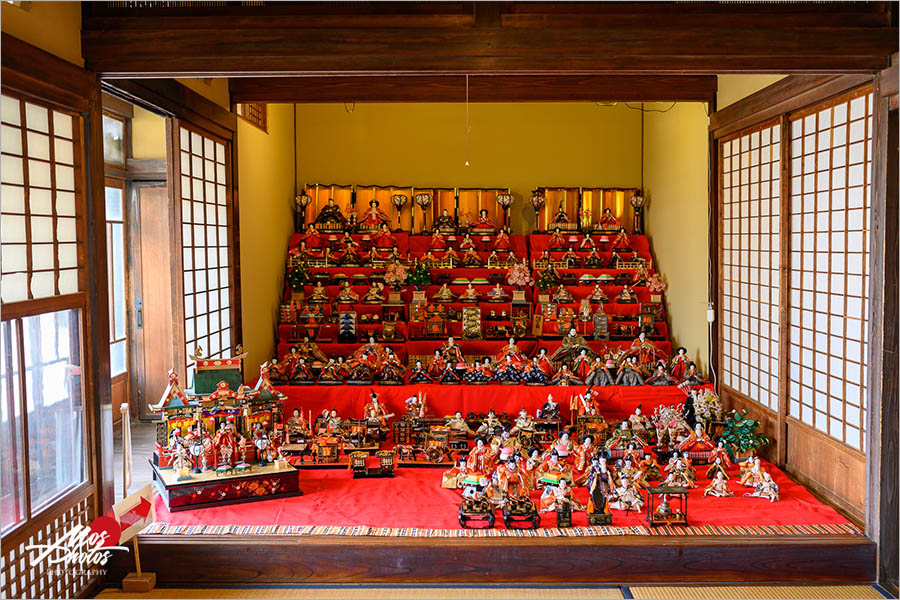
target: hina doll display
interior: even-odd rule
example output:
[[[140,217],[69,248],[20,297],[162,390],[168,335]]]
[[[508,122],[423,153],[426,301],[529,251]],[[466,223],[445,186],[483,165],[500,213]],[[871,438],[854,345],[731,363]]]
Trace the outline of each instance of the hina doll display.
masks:
[[[446,417],[446,426],[453,432],[464,438],[468,436],[474,436],[477,434],[472,430],[463,416],[461,411],[456,411],[453,417]]]
[[[587,478],[587,487],[589,495],[589,500],[587,508],[588,514],[610,514],[609,499],[612,493],[614,485],[614,478],[607,466],[606,459],[601,456],[595,456],[591,458],[591,463]]]
[[[544,419],[557,420],[560,418],[560,411],[559,404],[554,401],[552,394],[548,394],[546,402],[542,406],[540,410]]]
[[[742,474],[740,481],[739,480],[740,485],[750,487],[756,487],[757,484],[763,481],[766,472],[762,466],[759,458],[753,458],[749,466]]]
[[[352,356],[347,362],[348,374],[347,383],[372,383],[374,376],[374,370],[368,354],[364,353],[357,358]]]
[[[563,250],[568,248],[568,242],[564,235],[560,232],[559,228],[555,228],[550,238],[549,243],[549,248],[552,250]]]
[[[614,380],[605,361],[599,355],[594,358],[594,362],[590,367],[585,378],[585,383],[590,386],[605,386],[614,385]]]
[[[679,347],[675,356],[673,356],[669,364],[669,373],[671,377],[677,381],[681,381],[684,377],[688,366],[691,362],[687,355],[687,350],[683,347]]]
[[[585,477],[589,468],[591,459],[596,451],[593,441],[593,436],[586,435],[581,438],[580,443],[573,448],[572,454],[574,467],[575,471],[583,473]],[[580,483],[577,479],[575,483]]]
[[[414,365],[407,377],[407,383],[410,384],[431,383],[432,379],[422,364],[422,360],[416,360]]]
[[[563,430],[557,439],[552,444],[549,452],[554,452],[561,461],[568,461],[570,456],[574,450],[574,442],[571,440],[568,431]]]
[[[568,508],[569,511],[578,511],[585,510],[585,507],[576,501],[566,479],[560,479],[558,484],[554,486],[549,485],[544,488],[539,502],[540,512],[550,512]]]
[[[397,248],[397,241],[395,236],[390,231],[386,223],[382,223],[377,234],[373,236],[374,243],[374,247],[384,249]]]
[[[619,367],[615,383],[616,385],[629,386],[640,386],[644,384],[644,379],[637,365],[636,357],[632,356],[625,359]]]
[[[620,478],[627,479],[636,485],[643,488],[649,488],[649,483],[643,478],[643,473],[630,456],[623,457],[622,465],[618,470]]]
[[[616,302],[622,304],[634,304],[638,302],[636,294],[627,284],[625,284],[617,297]]]
[[[471,383],[488,383],[494,380],[495,376],[493,366],[489,358],[485,357],[480,364],[476,364],[476,368],[473,373]]]
[[[509,296],[507,292],[503,289],[498,282],[487,294],[489,301],[494,302],[504,302],[508,300]]]
[[[556,449],[552,449],[544,458],[541,465],[535,470],[535,476],[539,486],[548,475],[555,475],[558,480],[565,479],[572,483],[573,475],[571,467],[559,455]]]
[[[343,420],[339,415],[337,409],[332,408],[324,422],[324,428],[327,435],[335,436],[339,437],[344,435],[344,425]]]
[[[759,481],[755,484],[753,492],[745,493],[744,497],[757,497],[767,499],[771,502],[780,501],[780,489],[777,483],[774,481],[769,473],[762,471],[762,475]]]
[[[363,263],[360,253],[360,247],[359,243],[352,239],[349,233],[345,232],[344,236],[341,241],[341,255],[338,263],[342,266],[359,266]]]
[[[439,230],[435,229],[432,235],[428,250],[436,252],[447,250],[448,246],[447,241],[443,234]]]
[[[550,382],[553,385],[569,386],[576,385],[584,385],[584,382],[579,379],[571,372],[566,364],[564,363],[553,377]]]
[[[485,437],[494,435],[495,430],[502,429],[502,424],[500,420],[497,416],[493,408],[491,408],[480,425],[476,432],[476,435]]]
[[[471,230],[484,231],[494,232],[495,227],[494,223],[490,219],[488,210],[484,209],[479,210],[479,217],[470,227]]]
[[[731,459],[725,446],[725,442],[720,439],[716,444],[716,446],[711,451],[708,459],[711,464],[716,458],[720,460],[724,468],[728,469],[733,466]]]
[[[440,377],[444,370],[446,363],[441,353],[440,349],[436,349],[427,367],[427,375],[432,380],[436,380]]]
[[[481,268],[483,265],[478,253],[472,246],[464,249],[463,255],[461,260],[463,267],[470,268]]]
[[[596,243],[592,238],[590,233],[585,233],[582,240],[578,246],[579,250],[588,250],[596,248]]]
[[[628,444],[632,442],[637,446],[643,449],[648,447],[647,442],[633,431],[628,420],[623,420],[619,425],[619,427],[615,429],[607,440],[605,446],[607,450],[612,450],[618,448],[623,449],[627,448]]]
[[[533,433],[535,428],[534,420],[528,413],[526,409],[522,407],[514,422],[513,426],[510,430],[510,435],[516,435],[521,432],[528,432]]]
[[[369,290],[365,294],[362,299],[362,304],[384,304],[385,298],[383,294],[384,284],[380,282],[375,282],[373,281],[370,286]]]
[[[580,354],[581,350],[586,350],[587,355],[592,358],[595,354],[590,348],[583,336],[578,335],[576,328],[570,328],[568,334],[562,338],[561,345],[551,356],[550,360],[555,363],[570,363]]]
[[[619,227],[618,232],[612,244],[612,249],[615,250],[623,249],[627,250],[631,250],[629,239],[624,227]]]
[[[293,383],[309,383],[314,382],[315,378],[306,363],[304,358],[300,358],[296,364],[296,365],[290,380]]]
[[[603,268],[603,261],[596,248],[591,248],[588,255],[584,260],[583,266],[586,268]]]
[[[523,372],[522,381],[529,385],[546,385],[549,383],[550,379],[541,367],[538,357],[533,357],[531,361],[525,365]]]
[[[374,336],[370,335],[366,343],[352,353],[351,357],[356,358],[361,358],[365,356],[365,359],[374,370],[378,370],[387,353],[383,345],[376,342]]]
[[[512,355],[506,354],[504,360],[496,365],[495,370],[494,381],[501,383],[510,383],[517,384],[521,382],[523,377],[523,373],[516,362],[513,359]]]
[[[442,476],[441,487],[447,489],[459,489],[463,487],[463,483],[467,475],[466,468],[466,460],[464,457],[460,457],[453,467],[443,473]]]
[[[644,452],[642,460],[638,463],[638,467],[641,471],[645,481],[658,481],[661,477],[661,468],[653,454],[649,452]]]
[[[562,203],[560,203],[556,212],[551,220],[551,223],[556,224],[566,224],[570,223],[570,220],[564,209]]]
[[[531,487],[527,481],[527,475],[524,469],[520,468],[516,460],[510,457],[498,467],[495,473],[497,480],[497,488],[501,495],[503,500],[527,498],[529,495]]]
[[[589,386],[584,394],[574,396],[573,398],[576,403],[578,416],[599,416],[599,405],[592,390]]]
[[[470,474],[484,474],[488,473],[492,464],[492,452],[490,448],[486,446],[483,438],[479,437],[475,439],[475,444],[468,454],[466,462],[466,471]]]
[[[369,202],[369,208],[359,221],[359,228],[371,230],[379,230],[382,224],[389,225],[389,219],[386,213],[379,209],[379,202],[374,199]]]
[[[657,366],[655,373],[650,377],[645,380],[645,385],[662,386],[675,385],[677,382],[665,372],[664,364],[661,361]]]
[[[655,362],[662,362],[664,367],[666,355],[651,342],[647,338],[646,333],[642,332],[632,343],[631,347],[626,354],[637,358],[638,365],[645,371],[650,369]]]
[[[710,451],[716,447],[705,432],[702,424],[697,423],[688,437],[679,444],[679,450],[684,453],[689,451],[693,452]]]
[[[638,405],[628,419],[632,431],[637,435],[649,438],[653,432],[653,428],[651,420],[647,416],[642,413],[642,406]]]
[[[291,416],[286,423],[286,431],[289,440],[296,437],[304,438],[310,435],[310,430],[309,425],[303,418],[301,412],[298,408],[294,408]]]
[[[381,363],[380,369],[377,374],[378,381],[382,383],[388,383],[399,384],[404,382],[405,377],[405,368],[402,363],[390,347],[385,349],[385,356]]]
[[[459,245],[459,249],[466,251],[471,250],[475,251],[475,245],[474,241],[471,236],[467,231],[464,236]]]
[[[305,244],[307,249],[320,249],[323,245],[323,241],[321,236],[314,224],[308,225],[304,234],[301,240],[301,244]]]
[[[626,477],[622,477],[619,484],[613,491],[613,498],[609,505],[610,508],[619,510],[640,512],[643,506],[643,497],[640,486],[636,483],[631,481]]]
[[[434,220],[433,227],[434,230],[439,230],[451,232],[456,232],[456,221],[454,217],[450,215],[448,209],[444,208],[439,216]]]
[[[338,365],[334,358],[329,358],[327,363],[321,370],[317,379],[317,384],[328,385],[332,385],[344,383],[344,379],[339,372]]]
[[[459,298],[460,302],[470,303],[479,302],[481,294],[469,283]]]
[[[379,440],[385,439],[388,430],[387,423],[387,419],[393,417],[394,413],[388,413],[384,406],[380,403],[378,395],[373,390],[370,394],[370,401],[364,405],[362,419],[366,422],[368,427],[375,428],[379,431]]]
[[[246,440],[236,430],[233,416],[228,416],[225,422],[222,422],[213,440],[213,445],[215,464],[216,468],[223,466],[233,466],[244,460],[241,454]]]
[[[729,489],[727,477],[723,471],[718,471],[715,476],[706,487],[703,494],[704,497],[708,496],[721,497],[730,497],[734,496],[734,492]]]
[[[349,281],[345,281],[341,284],[341,288],[335,299],[338,304],[356,304],[359,299],[359,295],[354,292]]]
[[[451,290],[448,287],[446,283],[443,283],[437,292],[433,295],[432,300],[433,302],[444,303],[448,303],[453,302],[455,297]]]
[[[509,252],[511,249],[511,240],[509,234],[505,229],[501,228],[498,233],[494,241],[494,243],[491,249],[498,252]]]
[[[495,361],[497,363],[504,362],[508,356],[512,361],[520,368],[524,365],[525,360],[518,347],[515,338],[510,337],[506,345],[503,346],[496,356]]]
[[[723,475],[726,479],[730,478],[727,473],[725,466],[722,462],[721,458],[717,457],[711,461],[708,468],[706,472],[706,477],[709,479],[713,479],[719,474]]]
[[[603,304],[608,303],[608,297],[600,287],[599,283],[595,283],[594,287],[589,298],[592,303],[598,303]]]
[[[460,384],[462,381],[461,376],[458,374],[454,365],[448,362],[444,362],[444,367],[443,369],[434,382],[441,384]]]
[[[580,260],[578,254],[570,246],[565,252],[561,259],[567,269],[568,268],[573,269],[578,267]]]
[[[321,281],[317,281],[311,292],[307,302],[310,304],[328,304],[329,299],[325,289]]]
[[[667,468],[669,471],[662,483],[663,486],[668,486],[690,488],[695,488],[696,486],[693,475],[688,466],[682,457],[674,458],[675,462]]]
[[[592,363],[591,359],[588,355],[586,349],[581,349],[579,353],[572,362],[572,371],[576,377],[585,381],[592,368]]]
[[[540,368],[545,374],[548,378],[552,376],[554,369],[553,364],[550,358],[548,357],[546,348],[541,348],[536,356]]]
[[[315,225],[328,230],[341,230],[345,228],[347,224],[347,219],[342,213],[339,206],[335,202],[333,198],[329,198],[326,204],[320,211],[314,222]]]
[[[559,285],[552,295],[552,301],[558,304],[570,304],[574,302],[572,295],[563,285]]]
[[[679,382],[680,385],[685,385],[696,386],[708,384],[708,381],[699,376],[695,363],[691,362],[688,366],[688,368],[683,378]]]
[[[316,343],[311,341],[308,335],[304,335],[301,341],[296,344],[298,355],[303,358],[309,363],[314,363],[318,361],[325,363],[329,358],[321,351]]]
[[[621,224],[617,218],[612,213],[611,209],[607,207],[603,211],[600,218],[597,223],[597,228],[603,231],[617,231],[621,228]]]
[[[454,337],[449,337],[447,343],[441,346],[440,353],[445,362],[452,365],[454,368],[458,365],[462,365],[464,364],[462,351],[460,347],[454,343]]]

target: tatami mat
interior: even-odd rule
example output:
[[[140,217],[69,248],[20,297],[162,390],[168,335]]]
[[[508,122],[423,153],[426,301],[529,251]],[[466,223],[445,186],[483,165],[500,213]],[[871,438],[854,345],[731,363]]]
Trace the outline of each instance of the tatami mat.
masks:
[[[96,598],[105,599],[133,598],[138,599],[208,599],[219,598],[224,600],[261,599],[284,600],[304,600],[308,599],[325,600],[447,600],[454,599],[477,600],[614,600],[624,599],[624,595],[619,588],[591,588],[515,587],[511,588],[493,587],[385,587],[349,586],[331,587],[204,589],[158,589],[146,594],[125,594],[120,590],[110,589],[102,591]]]
[[[883,595],[870,585],[762,585],[758,586],[628,586],[633,598],[638,600],[651,599],[696,600],[749,600],[779,598],[788,600],[795,599],[832,599],[837,600],[848,599],[884,599]]]

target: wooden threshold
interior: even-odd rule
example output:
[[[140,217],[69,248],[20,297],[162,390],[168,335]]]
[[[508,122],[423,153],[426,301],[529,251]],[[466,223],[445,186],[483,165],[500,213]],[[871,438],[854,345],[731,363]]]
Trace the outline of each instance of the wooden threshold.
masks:
[[[289,583],[411,583],[473,582],[478,584],[504,582],[748,582],[799,581],[816,582],[872,582],[876,576],[876,545],[864,536],[684,536],[616,536],[524,539],[508,538],[403,538],[364,536],[287,536],[139,535],[142,569],[157,574],[160,586]],[[132,556],[114,552],[107,581],[116,582],[134,568]]]

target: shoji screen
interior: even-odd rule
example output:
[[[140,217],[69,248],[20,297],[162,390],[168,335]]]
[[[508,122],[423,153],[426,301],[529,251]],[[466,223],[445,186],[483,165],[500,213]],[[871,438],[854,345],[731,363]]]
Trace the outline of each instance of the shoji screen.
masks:
[[[866,388],[869,205],[871,176],[872,128],[872,96],[867,90],[838,98],[791,117],[791,223],[790,362],[789,415],[857,449],[864,449]]]
[[[188,357],[201,347],[205,357],[220,357],[230,355],[232,350],[232,305],[230,272],[232,247],[228,179],[230,160],[226,143],[180,124],[178,128],[181,213],[182,229],[181,233],[184,309],[184,335],[187,381],[192,382],[193,361]]]
[[[776,123],[740,133],[721,142],[722,228],[722,305],[723,359],[722,372],[724,385],[773,410],[778,408],[780,211],[781,126]]]

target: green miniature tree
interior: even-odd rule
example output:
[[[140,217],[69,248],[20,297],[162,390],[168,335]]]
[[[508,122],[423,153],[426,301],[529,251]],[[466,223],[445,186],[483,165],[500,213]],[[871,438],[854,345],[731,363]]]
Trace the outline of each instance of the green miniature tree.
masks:
[[[407,282],[416,286],[416,289],[422,289],[426,286],[431,284],[432,280],[431,274],[431,270],[424,265],[423,263],[416,261],[409,273],[407,278]]]
[[[729,452],[733,458],[748,451],[753,451],[771,443],[771,439],[757,431],[760,425],[759,421],[748,417],[748,412],[746,409],[740,412],[733,410],[726,418],[720,439],[724,441]]]
[[[561,280],[553,267],[548,267],[541,272],[536,282],[538,289],[542,291],[552,288],[560,284]]]
[[[286,275],[287,283],[294,291],[302,291],[304,285],[308,283],[310,279],[310,274],[305,264],[301,263],[289,268]]]

